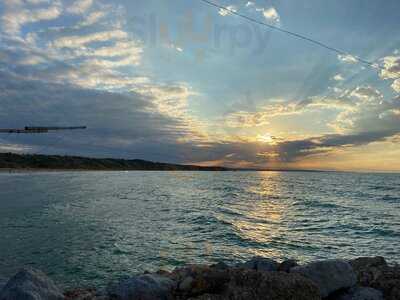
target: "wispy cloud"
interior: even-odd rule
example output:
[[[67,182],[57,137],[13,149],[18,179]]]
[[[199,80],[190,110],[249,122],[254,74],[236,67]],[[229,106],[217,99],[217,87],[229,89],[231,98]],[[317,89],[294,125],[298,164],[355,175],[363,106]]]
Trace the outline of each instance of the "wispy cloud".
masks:
[[[340,74],[336,74],[333,78],[333,80],[338,81],[344,81],[345,80],[343,76]]]
[[[212,163],[251,167],[267,166],[272,163],[296,163],[303,159],[378,142],[383,142],[399,133],[400,123],[400,98],[390,99],[390,95],[400,92],[400,54],[395,52],[381,59],[383,69],[366,80],[358,80],[345,64],[354,64],[358,60],[352,55],[338,56],[339,63],[322,69],[320,63],[312,70],[302,66],[302,60],[288,63],[280,60],[274,63],[273,50],[282,58],[287,50],[293,59],[297,58],[297,48],[281,50],[286,44],[288,36],[277,36],[270,48],[271,52],[257,58],[238,55],[231,59],[224,48],[207,49],[207,44],[184,44],[167,38],[160,49],[150,48],[149,39],[158,39],[158,24],[168,29],[168,35],[179,34],[175,27],[162,24],[163,18],[172,19],[162,13],[154,17],[140,19],[136,25],[141,25],[146,34],[141,35],[129,27],[127,4],[101,1],[4,0],[0,32],[0,115],[3,126],[19,126],[26,123],[66,124],[75,123],[89,125],[88,134],[78,133],[73,139],[66,134],[58,140],[58,146],[52,146],[53,140],[48,136],[10,138],[2,141],[3,148],[12,151],[38,151],[43,144],[48,149],[74,154],[123,156],[179,162]],[[276,26],[281,26],[284,7],[264,6],[258,1],[250,1],[246,4],[229,6],[229,11],[220,11],[220,15],[227,16],[235,10]],[[229,44],[229,37],[239,38],[244,32],[225,25],[227,18],[218,18],[215,28],[222,30],[220,43]],[[253,101],[232,107],[227,112],[223,107],[237,100],[237,92],[247,87],[257,98]],[[211,65],[205,62],[194,64],[189,59],[198,53],[208,53]],[[256,35],[262,38],[262,29],[257,27]],[[292,84],[301,78],[305,80],[304,84]],[[166,62],[164,54],[173,58]],[[212,104],[212,99],[223,100]],[[232,26],[238,25],[232,17]],[[330,84],[330,90],[324,90]]]
[[[358,61],[356,57],[352,55],[348,54],[346,55],[338,55],[338,59],[342,62],[350,64],[356,64]]]
[[[93,4],[93,0],[78,0],[74,2],[68,7],[66,9],[67,12],[73,14],[82,14],[86,12],[92,5]]]
[[[380,76],[382,79],[389,80],[393,80],[393,82],[391,86],[395,92],[400,93],[400,56],[394,55],[392,56],[387,56],[382,59],[383,63],[383,68],[380,72]]]
[[[112,40],[118,40],[127,38],[128,36],[127,32],[120,30],[113,30],[109,31],[97,32],[89,35],[69,36],[63,37],[58,39],[53,42],[54,47],[61,48],[79,48],[93,42],[100,42]]]
[[[219,14],[222,16],[227,16],[231,14],[232,12],[236,12],[238,11],[236,6],[232,5],[230,5],[225,8],[227,9],[222,9],[222,7],[219,11]]]
[[[62,13],[63,8],[61,2],[57,0],[53,1],[49,6],[45,1],[31,1],[26,4],[22,1],[18,0],[4,0],[5,9],[5,13],[1,16],[2,30],[6,33],[12,35],[19,35],[22,26],[26,24],[57,19]],[[45,6],[41,5],[45,3]]]

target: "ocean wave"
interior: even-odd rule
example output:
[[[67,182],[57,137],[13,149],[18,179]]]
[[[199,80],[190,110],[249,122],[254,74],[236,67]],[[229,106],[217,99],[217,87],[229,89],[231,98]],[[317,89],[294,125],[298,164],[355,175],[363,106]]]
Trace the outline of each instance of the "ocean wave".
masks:
[[[398,203],[400,200],[400,198],[398,197],[394,197],[390,195],[386,195],[382,197],[382,201],[383,200],[387,202]]]
[[[370,186],[370,189],[380,191],[390,191],[399,189],[398,187],[382,185],[377,185],[373,186]]]

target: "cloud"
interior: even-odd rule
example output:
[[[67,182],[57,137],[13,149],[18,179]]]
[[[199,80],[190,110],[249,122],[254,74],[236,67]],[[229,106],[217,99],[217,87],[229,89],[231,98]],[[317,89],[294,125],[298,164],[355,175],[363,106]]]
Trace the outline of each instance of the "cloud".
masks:
[[[79,48],[93,42],[101,42],[105,41],[114,40],[126,39],[128,36],[127,32],[120,30],[112,30],[110,31],[106,31],[93,33],[88,35],[70,36],[63,37],[56,40],[52,43],[54,47],[59,48]]]
[[[179,109],[173,109],[177,105],[185,106],[184,99],[190,91],[183,86],[164,86],[146,93],[138,92],[123,93],[109,92],[83,88],[66,84],[59,84],[38,80],[32,80],[6,72],[0,71],[0,94],[2,127],[21,127],[26,125],[49,126],[87,125],[89,130],[76,132],[67,132],[34,136],[16,135],[7,136],[2,141],[3,149],[13,150],[21,152],[48,153],[67,153],[72,155],[105,156],[147,159],[151,160],[183,163],[209,161],[217,161],[233,165],[240,161],[247,161],[251,165],[254,160],[261,161],[257,154],[260,146],[255,143],[213,141],[199,138],[196,128],[187,124],[187,120],[180,113]],[[163,97],[174,99],[169,105],[161,101]],[[224,158],[231,153],[236,155]]]
[[[346,135],[342,134],[331,134],[299,140],[282,142],[273,150],[277,155],[277,159],[282,162],[293,162],[298,161],[306,157],[326,154],[342,148],[362,146],[375,142],[379,142],[384,141],[388,138],[400,133],[400,128],[396,130],[376,131],[361,132],[354,134],[350,134]]]
[[[103,11],[96,11],[91,13],[85,18],[85,19],[78,24],[79,27],[88,26],[92,25],[96,23],[107,15],[107,13]]]
[[[264,18],[266,19],[269,24],[278,25],[280,25],[280,16],[277,10],[273,7],[265,8],[257,6],[254,2],[250,1],[248,1],[245,6],[248,10],[258,12],[256,13],[261,13]]]
[[[43,1],[30,1],[28,5],[25,5],[22,1],[14,0],[8,0],[4,2],[5,6],[5,12],[1,18],[2,27],[2,31],[8,34],[13,35],[19,35],[21,27],[28,23],[32,23],[57,19],[61,15],[62,11],[62,7],[61,2],[56,0],[50,5],[43,7],[41,5],[42,3],[48,3]]]
[[[228,165],[245,166],[263,166],[267,163],[280,162],[296,162],[304,158],[333,152],[339,149],[357,146],[384,140],[398,132],[399,125],[400,99],[386,100],[380,91],[367,84],[346,90],[342,83],[334,95],[311,97],[298,101],[276,99],[258,107],[242,106],[235,111],[231,111],[221,120],[199,119],[194,116],[190,104],[198,98],[199,92],[186,82],[164,81],[149,74],[144,44],[127,31],[125,16],[118,5],[111,4],[104,7],[100,2],[84,1],[69,2],[38,0],[4,0],[7,5],[2,18],[2,32],[0,40],[0,115],[2,126],[19,127],[29,124],[48,125],[89,125],[89,131],[35,136],[11,136],[1,141],[4,149],[19,151],[140,158],[176,162],[211,162]],[[296,135],[285,141],[267,134],[266,126],[274,127],[275,117],[300,115],[306,112],[318,112],[328,110],[330,121],[326,134],[313,137]],[[252,1],[244,7],[231,7],[232,11],[241,8],[260,19],[264,18],[271,24],[280,24],[279,12],[273,7],[260,8]],[[381,78],[393,81],[392,86],[395,91],[400,89],[397,54],[383,59],[385,68],[380,74]],[[248,134],[254,129],[253,135],[244,138],[232,136],[241,129]],[[346,62],[354,62],[355,58],[350,55],[338,58]],[[338,73],[332,80],[343,81],[344,77]],[[171,49],[184,50],[177,45],[170,44]],[[26,25],[46,21],[45,24]]]
[[[383,67],[380,72],[380,76],[382,79],[389,80],[393,80],[393,82],[391,86],[395,92],[400,93],[400,56],[387,56],[382,59],[383,63]]]
[[[148,77],[126,72],[123,68],[140,65],[142,59],[143,49],[141,42],[133,38],[124,29],[119,22],[114,21],[122,19],[119,9],[111,5],[106,7],[108,12],[95,11],[84,18],[79,17],[72,19],[68,26],[49,26],[44,28],[37,27],[29,28],[22,38],[11,33],[0,34],[0,62],[3,62],[3,67],[27,78],[34,78],[56,83],[64,82],[87,88],[94,88],[111,90],[122,89],[130,90],[135,88],[139,85],[149,81]],[[35,9],[43,9],[49,3],[35,0]],[[52,6],[57,4],[62,12],[61,2],[53,1]],[[26,7],[26,2],[21,2],[22,7]],[[104,22],[96,23],[102,17]]]
[[[82,14],[86,12],[92,5],[93,4],[93,0],[77,0],[70,6],[66,9],[68,13],[75,14]]]
[[[391,86],[395,92],[396,91],[398,93],[400,93],[400,79],[396,79]]]
[[[334,110],[338,114],[328,125],[333,129],[334,133],[302,139],[293,139],[288,141],[276,140],[267,148],[260,152],[259,156],[264,158],[266,162],[293,163],[310,156],[327,154],[343,148],[363,146],[375,142],[381,142],[400,133],[400,99],[396,98],[391,100],[385,99],[380,91],[370,86],[359,86],[355,88],[342,91],[338,97],[311,97],[302,101],[289,101],[269,104],[259,108],[254,112],[239,111],[228,114],[225,119],[225,126],[233,128],[255,128],[266,125],[274,128],[274,117],[286,115],[302,114],[306,112],[325,110]]]
[[[346,55],[338,55],[338,59],[342,62],[350,64],[356,64],[358,61],[356,57],[352,55],[348,54]]]
[[[88,131],[31,137],[27,136],[8,136],[1,144],[26,152],[63,153],[96,156],[132,157],[173,162],[212,162],[229,166],[262,167],[277,163],[295,163],[305,158],[334,152],[340,149],[365,145],[375,142],[384,141],[400,132],[400,107],[396,104],[397,98],[375,112],[377,117],[382,123],[378,126],[368,120],[369,131],[354,132],[346,134],[332,134],[287,141],[277,140],[273,143],[262,143],[237,140],[216,140],[199,138],[195,127],[189,124],[184,112],[187,108],[187,98],[193,93],[189,87],[182,85],[144,86],[139,90],[128,93],[120,93],[95,90],[67,84],[51,83],[47,81],[29,79],[1,70],[0,75],[0,117],[4,127],[20,127],[27,124],[40,125],[88,125]],[[313,105],[324,105],[322,100],[316,98],[308,103],[298,104],[289,109],[281,107],[281,113],[292,113]],[[365,88],[357,90],[357,96],[352,96],[360,108],[371,105],[370,101],[358,100],[359,94],[363,95],[378,94]],[[247,115],[245,119],[248,124],[253,123],[257,125],[269,121],[260,116],[261,120],[247,120]],[[275,103],[276,108],[281,103]]]
[[[237,12],[237,7],[233,5],[230,5],[225,8],[227,9],[222,9],[222,7],[219,11],[219,14],[222,16],[226,16],[231,15],[231,12]]]
[[[29,124],[46,125],[50,124],[55,125],[82,124],[89,126],[88,133],[77,134],[76,139],[65,140],[61,137],[58,147],[71,149],[76,147],[74,153],[100,154],[103,150],[114,151],[115,155],[133,150],[137,144],[144,146],[155,143],[178,144],[178,139],[190,134],[190,130],[186,127],[183,131],[184,124],[177,118],[170,116],[159,111],[155,105],[156,100],[148,95],[131,92],[127,94],[113,93],[88,89],[84,89],[74,86],[50,83],[38,80],[28,80],[10,73],[0,72],[0,94],[2,126],[11,127],[21,127]],[[24,136],[13,136],[9,143],[11,144],[17,141],[24,147],[28,146],[35,150],[41,145],[51,145],[52,141],[50,136],[39,137],[38,139]],[[177,88],[164,89],[165,94],[183,93]]]
[[[263,10],[263,16],[269,21],[273,23],[280,23],[280,17],[277,11],[274,7],[270,7],[270,8]]]
[[[387,56],[382,59],[384,63],[383,68],[380,74],[383,79],[396,79],[400,77],[400,56]]]
[[[383,98],[383,96],[380,91],[370,86],[359,86],[354,89],[350,92],[347,94],[351,97],[354,97],[359,100],[363,101],[376,102],[380,102]]]
[[[4,142],[1,138],[0,140],[0,151],[3,152],[23,153],[26,153],[30,151],[31,149],[30,147],[18,145],[19,144],[10,144],[4,143]]]
[[[225,118],[225,125],[230,128],[252,128],[267,125],[271,123],[267,120],[269,119],[269,115],[263,112],[251,113],[243,111],[238,111],[240,112],[236,112],[229,115]]]
[[[260,7],[257,6],[254,2],[250,1],[248,1],[245,5],[246,9],[252,12],[261,13],[264,18],[267,22],[271,24],[278,25],[280,24],[280,16],[277,10],[273,7],[266,8]],[[234,5],[230,5],[226,7],[228,9],[220,9],[218,13],[222,16],[227,16],[232,14],[232,12],[238,12],[238,7]]]
[[[338,114],[335,120],[329,125],[338,132],[345,133],[354,133],[372,131],[380,131],[384,132],[391,131],[396,131],[400,126],[400,119],[386,118],[381,117],[386,115],[393,110],[396,110],[400,108],[400,102],[398,99],[386,100],[378,90],[368,86],[358,87],[353,90],[347,91],[343,97],[349,98],[355,104],[350,109],[344,110]]]
[[[232,128],[252,128],[270,124],[272,119],[276,117],[283,116],[297,115],[309,111],[325,109],[330,109],[343,110],[352,109],[356,104],[350,99],[345,97],[341,98],[327,97],[312,97],[301,101],[281,101],[269,104],[256,108],[255,111],[246,111],[242,110],[228,113],[225,117],[224,120],[226,126]]]
[[[333,78],[333,80],[338,81],[344,81],[345,80],[343,76],[340,74],[336,74]]]

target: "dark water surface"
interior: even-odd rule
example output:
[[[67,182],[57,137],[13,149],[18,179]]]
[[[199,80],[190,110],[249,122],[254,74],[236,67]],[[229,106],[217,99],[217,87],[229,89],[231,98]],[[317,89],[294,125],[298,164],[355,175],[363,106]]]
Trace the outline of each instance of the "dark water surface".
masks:
[[[274,258],[295,257],[305,261],[333,257],[349,257],[380,254],[394,261],[400,261],[400,174],[309,173],[305,172],[78,172],[74,173],[28,173],[14,174],[0,173],[0,275],[9,276],[20,267],[30,265],[41,269],[66,286],[103,285],[120,275],[140,271],[174,267],[189,262],[238,261],[258,254]]]

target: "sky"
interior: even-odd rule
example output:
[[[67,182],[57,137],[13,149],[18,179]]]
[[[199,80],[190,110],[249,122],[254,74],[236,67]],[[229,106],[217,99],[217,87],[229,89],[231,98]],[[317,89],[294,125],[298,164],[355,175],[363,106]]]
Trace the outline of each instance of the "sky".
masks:
[[[76,155],[100,157],[136,158],[164,162],[249,168],[342,170],[350,171],[400,171],[400,49],[399,20],[400,2],[396,0],[379,1],[261,0],[246,1],[232,0],[214,0],[217,4],[228,7],[230,11],[214,8],[199,0],[154,0],[142,1],[120,0],[0,0],[0,128],[20,128],[26,126],[88,126],[88,130],[31,135],[0,135],[0,152]],[[271,25],[309,37],[348,53],[341,55],[301,39],[251,23],[229,12],[237,12]],[[358,62],[356,56],[373,63],[372,67]]]

